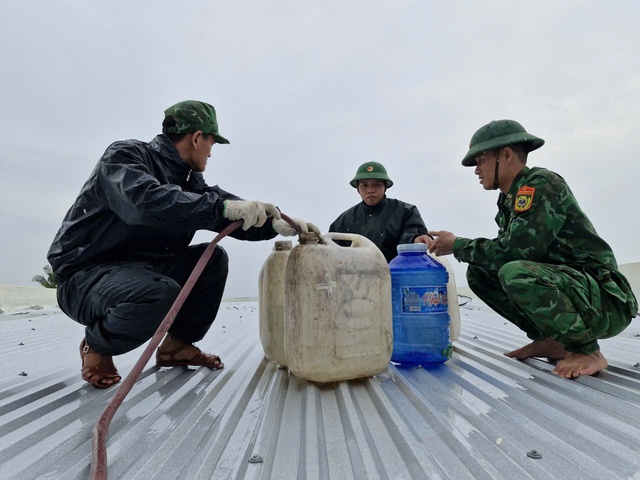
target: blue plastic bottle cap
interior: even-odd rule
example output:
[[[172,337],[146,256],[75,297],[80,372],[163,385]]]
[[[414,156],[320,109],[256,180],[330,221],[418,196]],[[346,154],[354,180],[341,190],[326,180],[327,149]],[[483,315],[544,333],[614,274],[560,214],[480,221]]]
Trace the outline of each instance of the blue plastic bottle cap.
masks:
[[[421,252],[426,253],[427,249],[427,245],[423,243],[413,243],[411,244],[401,244],[397,246],[397,251],[398,253],[409,252]]]

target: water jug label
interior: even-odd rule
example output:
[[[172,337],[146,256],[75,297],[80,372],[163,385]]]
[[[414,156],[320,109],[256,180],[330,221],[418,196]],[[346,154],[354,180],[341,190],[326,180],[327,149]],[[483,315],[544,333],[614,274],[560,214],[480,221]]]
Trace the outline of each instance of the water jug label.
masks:
[[[427,287],[403,287],[401,296],[402,304],[402,313],[430,313],[447,312],[448,308],[447,291],[446,287],[435,287],[429,286]]]

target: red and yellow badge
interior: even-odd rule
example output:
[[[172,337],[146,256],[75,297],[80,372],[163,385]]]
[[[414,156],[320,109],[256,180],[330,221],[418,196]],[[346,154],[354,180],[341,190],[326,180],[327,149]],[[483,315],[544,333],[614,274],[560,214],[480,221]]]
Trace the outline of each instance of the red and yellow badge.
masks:
[[[527,186],[523,186],[517,191],[515,200],[514,205],[514,210],[517,212],[523,212],[528,210],[531,208],[535,191],[535,188]]]

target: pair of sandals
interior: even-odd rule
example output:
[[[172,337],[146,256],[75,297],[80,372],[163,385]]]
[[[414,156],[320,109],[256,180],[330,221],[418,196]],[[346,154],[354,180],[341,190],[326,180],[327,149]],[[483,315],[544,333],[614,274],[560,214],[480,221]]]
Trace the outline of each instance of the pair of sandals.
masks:
[[[83,379],[97,388],[104,389],[108,388],[120,382],[122,377],[119,374],[110,355],[103,355],[96,352],[88,346],[84,338],[80,345],[80,354],[82,362],[81,374]],[[156,366],[161,367],[186,366],[204,366],[215,370],[224,368],[224,364],[221,361],[220,357],[210,354],[206,354],[196,347],[198,352],[188,360],[178,359],[175,356],[190,346],[181,346],[170,352],[162,352],[158,349],[156,353]],[[87,361],[93,359],[92,363],[99,359],[99,363],[91,367],[85,366],[85,358]]]

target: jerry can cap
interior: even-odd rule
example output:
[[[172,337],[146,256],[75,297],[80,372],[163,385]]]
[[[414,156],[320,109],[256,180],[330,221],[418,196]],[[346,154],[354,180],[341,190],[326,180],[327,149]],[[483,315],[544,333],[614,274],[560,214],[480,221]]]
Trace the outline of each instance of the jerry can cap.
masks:
[[[289,250],[293,248],[292,245],[292,241],[288,240],[284,241],[276,241],[274,246],[274,250],[276,251]]]

